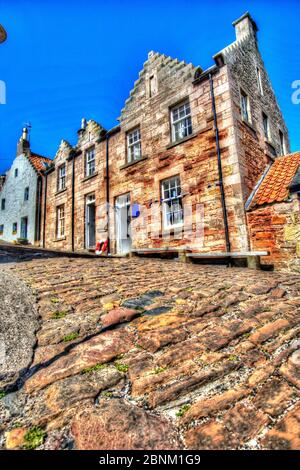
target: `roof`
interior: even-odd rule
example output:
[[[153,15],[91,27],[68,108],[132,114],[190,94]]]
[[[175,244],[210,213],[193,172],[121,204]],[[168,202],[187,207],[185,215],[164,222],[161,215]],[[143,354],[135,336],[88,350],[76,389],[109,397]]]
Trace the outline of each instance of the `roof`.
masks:
[[[43,163],[51,164],[52,160],[46,157],[39,155],[35,153],[31,152],[29,156],[28,157],[29,160],[37,172],[40,172],[46,169]]]
[[[277,158],[266,173],[250,197],[251,202],[247,207],[251,209],[257,206],[260,206],[266,204],[270,204],[287,200],[290,192],[290,186],[294,179],[300,164],[300,152],[295,153]]]

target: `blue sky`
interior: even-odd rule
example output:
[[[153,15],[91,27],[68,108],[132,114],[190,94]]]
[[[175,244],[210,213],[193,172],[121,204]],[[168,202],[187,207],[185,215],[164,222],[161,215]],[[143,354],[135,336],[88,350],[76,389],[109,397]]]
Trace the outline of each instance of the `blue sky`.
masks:
[[[202,1],[196,0],[106,1],[98,0],[74,1],[0,0],[0,23],[4,25],[8,33],[8,41],[0,46],[0,80],[5,81],[7,89],[7,104],[0,106],[0,173],[7,169],[15,156],[16,145],[24,122],[32,123],[31,139],[33,151],[53,158],[62,137],[75,144],[77,131],[82,117],[95,119],[108,129],[114,126],[126,99],[150,50],[158,51],[205,68],[213,64],[212,56],[235,39],[232,22],[249,9],[259,27],[259,46],[289,128],[293,151],[300,149],[300,131],[299,127],[300,105],[292,104],[292,82],[300,79],[298,59],[300,44],[299,24],[300,6],[299,0],[273,1]]]

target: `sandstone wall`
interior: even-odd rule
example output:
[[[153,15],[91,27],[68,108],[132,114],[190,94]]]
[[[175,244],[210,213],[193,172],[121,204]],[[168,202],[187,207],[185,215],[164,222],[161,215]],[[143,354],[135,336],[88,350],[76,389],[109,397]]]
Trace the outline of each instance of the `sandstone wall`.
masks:
[[[261,257],[261,263],[264,265],[273,265],[276,270],[280,270],[300,272],[300,222],[299,201],[295,194],[290,202],[277,203],[258,208],[252,211],[247,213],[248,224],[252,250],[268,250],[271,254],[266,257]]]

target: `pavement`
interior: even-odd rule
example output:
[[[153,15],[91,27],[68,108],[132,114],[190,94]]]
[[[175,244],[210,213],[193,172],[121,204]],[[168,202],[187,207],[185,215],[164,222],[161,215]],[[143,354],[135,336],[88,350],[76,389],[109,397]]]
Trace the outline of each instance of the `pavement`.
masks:
[[[34,259],[6,265],[5,269],[29,288],[34,296],[33,307],[38,309],[39,323],[32,361],[18,379],[4,384],[0,406],[0,443],[3,448],[82,449],[300,449],[300,275],[276,273],[218,266],[203,266],[156,259],[76,259],[60,258]],[[38,433],[33,445],[30,440],[33,433]]]

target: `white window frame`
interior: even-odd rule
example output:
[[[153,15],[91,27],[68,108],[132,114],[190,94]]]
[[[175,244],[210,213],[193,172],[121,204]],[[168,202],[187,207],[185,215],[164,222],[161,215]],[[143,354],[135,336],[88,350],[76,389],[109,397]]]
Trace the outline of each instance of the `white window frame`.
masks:
[[[249,97],[245,91],[241,89],[241,107],[242,117],[244,121],[250,124],[252,123],[251,112],[250,101]]]
[[[264,136],[269,142],[270,140],[270,132],[269,117],[264,112],[262,113],[263,127]],[[266,127],[265,125],[266,123]]]
[[[192,123],[191,110],[189,100],[187,100],[175,106],[170,109],[171,121],[171,132],[172,142],[180,141],[193,134]]]
[[[65,163],[61,165],[60,165],[58,169],[58,191],[62,191],[63,190],[66,188],[66,165]]]
[[[258,66],[257,69],[257,74],[258,86],[261,97],[262,96],[264,95],[262,80],[261,70]]]
[[[181,187],[180,176],[175,176],[161,181],[162,210],[163,220],[163,228],[166,229],[174,228],[178,227],[182,227],[184,222],[184,215],[182,201],[182,196]],[[181,214],[181,218],[180,222],[174,223],[175,214]],[[176,209],[176,204],[182,207],[180,209]],[[174,222],[169,222],[172,218]]]
[[[280,147],[280,151],[282,156],[286,154],[286,150],[285,139],[284,133],[283,133],[280,128],[279,133]]]
[[[137,127],[131,131],[130,130],[127,134],[127,162],[129,163],[140,160],[142,157],[141,140],[141,136],[140,127]]]
[[[58,205],[56,209],[57,223],[57,229],[56,231],[57,239],[62,238],[65,236],[65,205],[63,204],[59,206]]]
[[[86,177],[93,176],[96,172],[96,168],[95,151],[95,147],[91,147],[93,148],[88,149],[85,154],[85,175]]]

